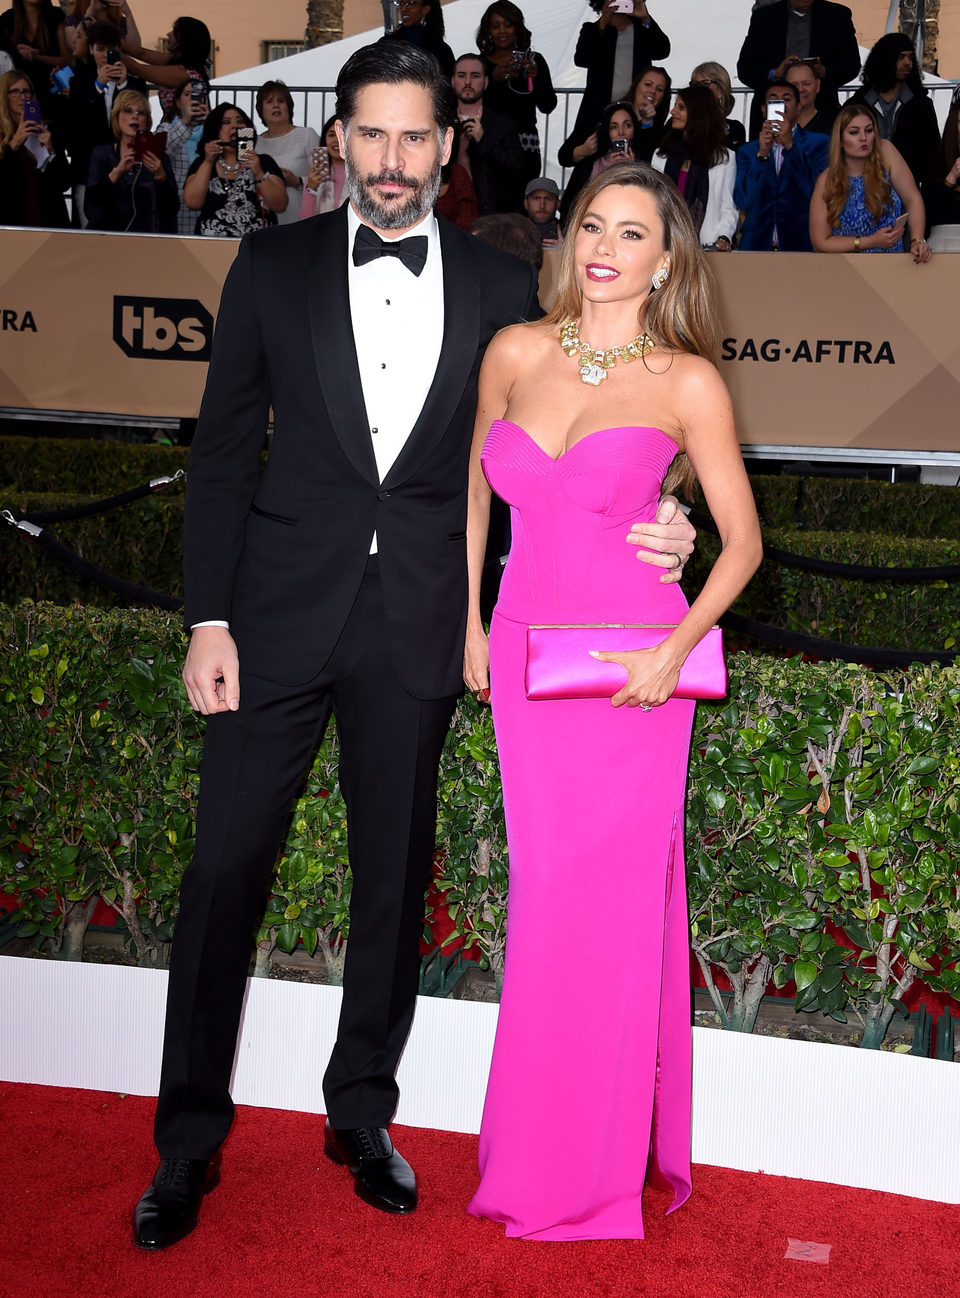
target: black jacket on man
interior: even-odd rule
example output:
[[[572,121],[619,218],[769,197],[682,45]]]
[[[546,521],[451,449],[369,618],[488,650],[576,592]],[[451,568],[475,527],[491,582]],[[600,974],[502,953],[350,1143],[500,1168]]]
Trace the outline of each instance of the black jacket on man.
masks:
[[[374,529],[378,535],[382,587],[394,665],[404,687],[416,698],[437,698],[460,693],[467,596],[465,542],[468,449],[473,430],[480,360],[493,334],[509,323],[539,317],[535,273],[518,270],[516,260],[438,218],[443,261],[444,331],[440,362],[419,419],[382,483],[379,479],[363,398],[350,318],[347,273],[347,208],[329,214],[245,237],[223,289],[211,363],[191,457],[185,516],[185,622],[228,620],[243,669],[268,680],[296,685],[318,673],[337,641],[359,589]],[[274,433],[267,466],[259,471],[268,408],[274,411]],[[417,339],[397,338],[398,361]]]
[[[811,26],[810,55],[819,59],[826,71],[816,103],[818,109],[823,109],[835,116],[839,109],[838,89],[854,80],[860,71],[861,61],[851,9],[832,0],[814,0],[809,16]],[[779,66],[788,53],[787,42],[789,0],[779,2],[753,10],[748,31],[738,58],[737,75],[742,82],[757,92],[751,110],[751,138],[755,138],[761,125],[763,93],[770,80],[771,71]]]
[[[530,177],[527,159],[521,144],[515,123],[506,116],[484,107],[481,116],[482,138],[469,141],[467,152],[480,215],[523,211],[524,188]]]

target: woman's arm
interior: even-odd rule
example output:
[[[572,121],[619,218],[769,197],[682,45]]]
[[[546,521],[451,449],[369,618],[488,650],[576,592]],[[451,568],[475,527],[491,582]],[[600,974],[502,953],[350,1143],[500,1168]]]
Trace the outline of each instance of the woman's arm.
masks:
[[[122,60],[129,72],[147,82],[167,88],[176,89],[180,87],[187,78],[186,70],[179,65],[165,63],[154,63],[150,61],[140,61],[122,51]]]
[[[126,26],[125,42],[132,47],[142,47],[142,39],[136,21],[129,4],[125,4],[122,11]]]
[[[153,66],[166,66],[170,64],[170,53],[150,49],[142,45],[139,40],[139,32],[135,36],[131,34],[122,43],[121,50],[124,56],[129,56],[132,61]]]
[[[535,72],[532,78],[535,105],[541,113],[549,114],[556,108],[558,100],[553,84],[549,68],[542,55],[536,53],[533,61]]]
[[[762,557],[762,542],[754,501],[738,444],[729,392],[712,364],[698,357],[683,357],[683,372],[677,377],[677,410],[682,428],[683,445],[701,485],[721,538],[722,550],[700,593],[679,624],[658,647],[624,654],[599,653],[601,660],[622,662],[629,674],[627,683],[611,701],[613,705],[654,706],[667,702],[676,686],[681,666],[691,650],[731,605],[757,569]]]
[[[265,206],[275,214],[286,210],[288,200],[287,189],[284,179],[277,165],[269,155],[260,156],[253,152],[248,158],[248,163],[256,181],[259,194]]]
[[[908,240],[909,250],[917,262],[925,262],[932,258],[932,250],[925,240],[926,212],[924,202],[910,169],[905,160],[893,144],[883,139],[881,145],[885,164],[892,186],[900,197],[904,209],[907,213]]]
[[[206,199],[220,147],[216,141],[210,141],[205,145],[204,154],[197,162],[192,165],[184,182],[183,193],[183,201],[186,207],[192,210],[201,210]]]
[[[479,376],[477,410],[469,470],[467,529],[467,554],[469,599],[464,657],[464,679],[469,690],[473,692],[489,688],[489,656],[486,633],[480,615],[480,593],[490,514],[491,490],[483,474],[480,458],[483,445],[493,421],[505,414],[515,371],[515,351],[518,345],[518,337],[528,326],[518,325],[501,331],[488,346]]]

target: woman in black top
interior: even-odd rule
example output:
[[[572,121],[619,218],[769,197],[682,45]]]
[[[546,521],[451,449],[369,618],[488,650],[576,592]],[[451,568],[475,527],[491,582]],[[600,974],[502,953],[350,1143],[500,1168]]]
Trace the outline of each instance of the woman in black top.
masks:
[[[113,102],[111,121],[115,143],[98,145],[92,152],[83,207],[90,229],[103,231],[176,234],[179,203],[176,185],[155,152],[147,152],[138,160],[135,142],[138,133],[150,127],[149,105],[145,96],[135,91],[126,90],[118,93]]]
[[[277,223],[275,213],[285,210],[287,203],[287,189],[280,169],[270,156],[250,151],[242,157],[238,155],[237,134],[241,126],[252,128],[252,120],[241,110],[230,103],[221,103],[207,117],[198,146],[198,156],[188,170],[183,192],[186,205],[199,213],[195,232],[200,236],[240,238],[249,231]]]
[[[447,77],[453,77],[456,57],[444,40],[445,27],[440,0],[430,3],[426,0],[398,0],[399,26],[389,33],[389,38],[405,40],[433,54]]]
[[[49,0],[13,0],[12,7],[0,15],[0,37],[13,58],[16,67],[29,73],[34,86],[35,96],[40,102],[45,115],[52,113],[60,120],[59,110],[62,106],[57,104],[50,82],[50,76],[56,68],[66,65],[70,58],[64,26],[64,13]]]
[[[536,113],[550,114],[558,104],[547,62],[532,49],[532,36],[525,24],[522,12],[511,0],[495,0],[483,14],[476,36],[488,81],[483,97],[484,106],[511,119],[516,125],[526,162],[527,179],[541,175],[541,155]]]
[[[931,176],[923,183],[922,192],[926,209],[928,235],[938,227],[955,226],[948,234],[943,230],[931,240],[936,251],[960,249],[960,98],[956,98],[948,113]],[[946,241],[949,237],[949,248]]]
[[[29,99],[35,98],[33,85],[25,73],[13,69],[0,77],[0,225],[64,228],[69,224],[64,192],[69,183],[69,169],[64,152],[57,148],[48,125],[23,122],[23,105]]]

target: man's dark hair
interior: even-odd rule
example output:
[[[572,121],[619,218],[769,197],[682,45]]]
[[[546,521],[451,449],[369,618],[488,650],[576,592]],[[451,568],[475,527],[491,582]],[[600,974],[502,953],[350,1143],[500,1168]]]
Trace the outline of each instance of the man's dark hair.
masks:
[[[359,91],[371,84],[413,84],[427,90],[431,94],[433,117],[441,132],[452,124],[457,114],[457,102],[449,79],[444,75],[436,58],[430,53],[406,41],[383,38],[375,43],[356,50],[342,67],[336,85],[336,114],[346,127],[355,113]]]
[[[202,157],[205,144],[209,142],[218,140],[224,117],[227,111],[234,109],[239,113],[242,119],[242,124],[252,128],[254,124],[248,114],[236,104],[228,101],[222,101],[212,109],[204,122],[198,146],[198,153]]]
[[[914,95],[923,95],[927,94],[917,62],[916,52],[912,42],[904,33],[893,32],[880,37],[869,52],[863,66],[861,77],[864,86],[882,93],[893,89],[897,82],[896,67],[899,56],[908,51],[914,55],[913,67],[905,83]]]
[[[542,266],[544,256],[540,233],[529,219],[516,213],[499,213],[479,217],[471,224],[470,233],[495,247],[516,257],[539,270]]]
[[[799,108],[799,95],[796,87],[792,84],[783,79],[777,79],[768,83],[764,91],[764,102],[770,91],[775,89],[788,91],[792,96],[795,103]]]
[[[486,76],[486,66],[484,62],[483,56],[476,52],[469,51],[457,57],[454,66],[454,73],[462,62],[468,60],[479,62],[484,70]]]
[[[108,49],[120,49],[122,38],[120,30],[115,24],[105,20],[101,20],[91,23],[86,31],[88,46],[101,45]]]

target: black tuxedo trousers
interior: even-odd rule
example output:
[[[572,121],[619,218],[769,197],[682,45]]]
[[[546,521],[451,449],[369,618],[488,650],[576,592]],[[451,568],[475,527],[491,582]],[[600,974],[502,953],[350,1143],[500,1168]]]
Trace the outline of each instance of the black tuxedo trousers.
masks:
[[[322,1082],[327,1113],[336,1127],[387,1126],[399,1096],[393,1075],[410,1025],[418,986],[420,933],[435,838],[437,769],[456,699],[416,700],[401,686],[390,658],[377,564],[363,579],[354,606],[326,667],[306,686],[284,686],[243,674],[239,711],[209,718],[201,776],[196,854],[184,877],[170,970],[162,1077],[155,1132],[160,1157],[208,1158],[224,1140],[234,1114],[229,1085],[252,944],[289,812],[331,713],[335,712],[340,742],[339,780],[347,807],[353,888],[342,1007],[337,1042]]]

